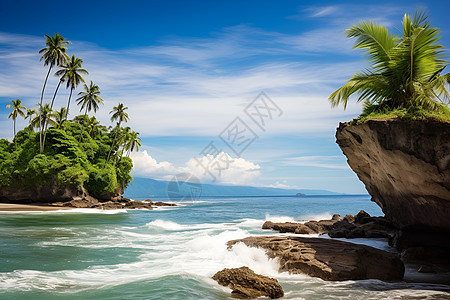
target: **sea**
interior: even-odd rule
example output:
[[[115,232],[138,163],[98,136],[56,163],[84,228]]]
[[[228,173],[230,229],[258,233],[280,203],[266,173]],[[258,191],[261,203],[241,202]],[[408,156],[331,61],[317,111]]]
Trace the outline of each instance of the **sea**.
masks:
[[[377,280],[366,280],[329,282],[313,277],[278,272],[278,262],[268,258],[263,250],[238,244],[229,250],[226,245],[227,241],[255,235],[284,235],[260,228],[267,219],[276,222],[319,220],[331,218],[332,214],[357,214],[361,209],[374,216],[382,215],[380,208],[366,195],[335,195],[330,196],[278,197],[206,197],[188,201],[175,201],[178,207],[163,207],[152,210],[106,210],[80,209],[43,212],[0,212],[0,299],[183,299],[231,299],[230,289],[219,285],[211,278],[216,272],[226,268],[248,266],[257,273],[276,278],[285,291],[285,299],[450,299],[449,286],[435,284],[396,282],[387,283]],[[389,251],[394,251],[384,239],[355,239],[351,242],[366,244]],[[157,199],[153,201],[171,201],[165,198]]]

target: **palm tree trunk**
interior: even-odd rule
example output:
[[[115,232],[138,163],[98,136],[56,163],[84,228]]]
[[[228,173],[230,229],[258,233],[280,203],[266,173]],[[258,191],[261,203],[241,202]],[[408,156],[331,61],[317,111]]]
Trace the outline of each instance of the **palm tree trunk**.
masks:
[[[44,153],[43,152],[45,145],[46,136],[48,125],[48,123],[45,123],[45,125],[44,136],[41,144],[40,153]],[[54,101],[55,99],[59,88],[61,83],[62,83],[62,80],[60,80],[58,84],[54,94],[52,100],[50,108],[50,110],[51,112],[53,107]]]
[[[48,80],[49,75],[53,66],[51,63],[47,74],[45,79],[41,94],[40,104],[42,107],[44,93],[46,85],[46,84]],[[40,135],[39,133],[40,139],[40,144],[41,154],[43,151],[43,129],[40,125]]]
[[[111,146],[110,149],[107,159],[107,163],[108,162],[112,151],[113,145],[115,144],[115,140],[118,132],[120,128],[120,123],[119,121],[117,128],[118,126],[118,130],[116,132]]]
[[[15,138],[16,134],[16,119],[13,120],[14,126],[13,125],[14,129],[13,127],[14,135],[13,140]]]
[[[73,88],[71,88],[68,101],[67,110],[66,120],[68,119],[69,111],[70,103],[73,90]]]
[[[83,121],[82,126],[80,137],[79,143],[81,143],[83,134],[84,124],[86,120],[87,114],[87,108],[88,108],[86,104],[86,108],[84,117]]]

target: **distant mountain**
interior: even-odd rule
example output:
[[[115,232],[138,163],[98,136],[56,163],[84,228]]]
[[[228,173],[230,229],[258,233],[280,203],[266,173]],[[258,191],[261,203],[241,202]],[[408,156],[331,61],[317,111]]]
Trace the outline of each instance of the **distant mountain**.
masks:
[[[197,190],[201,190],[201,196],[286,196],[317,195],[338,195],[341,193],[337,193],[326,190],[292,189],[287,189],[264,187],[238,186],[231,186],[207,184],[194,185]],[[172,192],[174,187],[173,182],[165,181],[160,181],[152,179],[135,177],[126,190],[124,196],[128,198],[136,198],[167,197],[169,184]]]

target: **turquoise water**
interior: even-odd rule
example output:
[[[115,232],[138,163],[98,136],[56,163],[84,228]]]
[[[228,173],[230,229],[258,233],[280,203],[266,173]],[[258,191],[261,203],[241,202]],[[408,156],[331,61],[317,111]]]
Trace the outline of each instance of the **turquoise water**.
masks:
[[[163,208],[151,211],[143,210],[104,211],[83,209],[68,211],[21,213],[0,213],[0,299],[230,299],[230,290],[215,283],[210,277],[216,272],[226,267],[248,266],[256,272],[277,278],[285,291],[285,299],[379,299],[383,298],[408,299],[412,296],[439,299],[449,294],[433,290],[433,286],[428,285],[400,283],[385,283],[377,280],[328,282],[302,275],[292,275],[278,272],[277,262],[268,259],[261,249],[251,248],[239,244],[227,251],[226,241],[253,235],[274,234],[260,229],[265,220],[280,221],[299,221],[328,218],[333,214],[356,214],[361,208],[373,215],[382,215],[381,210],[364,195],[358,196],[259,197],[227,198],[206,198],[191,202],[180,202],[181,206],[174,208]],[[367,243],[391,251],[384,240],[361,240],[355,242]]]

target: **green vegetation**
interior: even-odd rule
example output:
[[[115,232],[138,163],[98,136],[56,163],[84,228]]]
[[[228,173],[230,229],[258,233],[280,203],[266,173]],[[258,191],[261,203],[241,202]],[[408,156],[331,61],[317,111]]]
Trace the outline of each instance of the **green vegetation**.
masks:
[[[21,100],[14,100],[7,107],[11,109],[10,117],[14,122],[14,137],[12,143],[5,139],[0,139],[0,189],[27,191],[33,192],[41,187],[58,187],[62,189],[67,186],[83,186],[92,196],[98,196],[126,188],[132,178],[130,174],[133,166],[129,156],[131,151],[137,151],[141,145],[139,133],[132,131],[130,127],[121,128],[121,124],[129,120],[125,105],[120,103],[110,112],[112,121],[118,121],[114,127],[101,125],[94,116],[87,115],[92,111],[96,112],[104,101],[100,96],[100,87],[91,81],[89,85],[84,84],[84,91],[79,92],[77,101],[83,114],[76,116],[71,120],[68,119],[71,98],[78,85],[85,82],[83,75],[89,73],[81,67],[83,60],[66,54],[68,41],[56,33],[54,37],[46,36],[46,47],[40,50],[45,66],[49,66],[42,89],[40,102],[37,109],[30,109],[23,106]],[[53,108],[59,87],[63,81],[70,90],[67,107],[60,107],[56,112]],[[55,76],[60,77],[51,101],[46,103],[44,93],[51,71],[56,69]],[[19,115],[28,120],[28,126],[16,133],[15,122]]]
[[[417,11],[413,19],[406,13],[403,19],[403,35],[397,35],[391,34],[386,27],[370,22],[363,22],[350,28],[346,32],[348,38],[356,38],[355,49],[363,49],[368,57],[371,65],[368,70],[354,74],[349,81],[330,96],[330,101],[333,106],[341,104],[346,108],[349,97],[355,93],[359,95],[357,102],[364,101],[364,107],[363,113],[356,121],[361,122],[369,118],[389,118],[393,117],[413,119],[423,119],[432,118],[445,121],[449,121],[450,111],[448,107],[450,96],[448,89],[450,82],[450,73],[441,74],[450,63],[443,59],[443,46],[439,44],[439,29],[430,26],[426,15]]]

